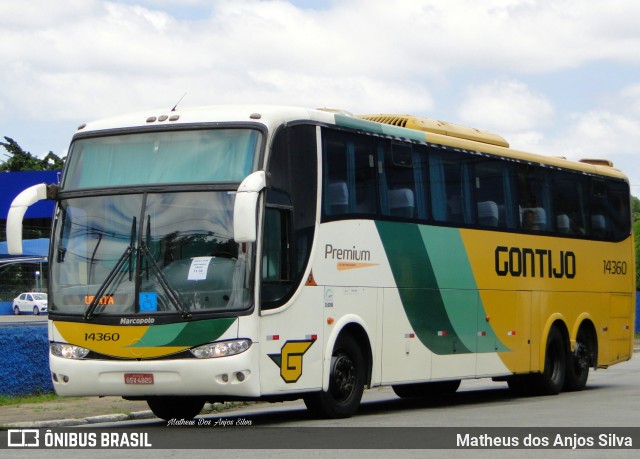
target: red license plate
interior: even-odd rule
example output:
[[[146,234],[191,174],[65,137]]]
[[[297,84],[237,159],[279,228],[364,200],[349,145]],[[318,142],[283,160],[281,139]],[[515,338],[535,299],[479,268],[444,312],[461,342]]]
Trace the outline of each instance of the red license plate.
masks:
[[[149,373],[124,373],[124,380],[125,384],[141,385],[146,384],[154,384],[154,375]]]

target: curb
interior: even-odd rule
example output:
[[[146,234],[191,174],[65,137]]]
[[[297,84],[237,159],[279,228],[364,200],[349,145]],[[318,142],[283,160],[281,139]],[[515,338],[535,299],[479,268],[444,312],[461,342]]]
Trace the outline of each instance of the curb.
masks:
[[[61,427],[67,427],[83,425],[83,426],[108,422],[119,422],[131,420],[150,419],[157,418],[150,410],[146,411],[142,411],[125,414],[124,413],[116,414],[94,416],[83,418],[77,418],[42,421],[32,421],[4,424],[3,427],[32,428]]]

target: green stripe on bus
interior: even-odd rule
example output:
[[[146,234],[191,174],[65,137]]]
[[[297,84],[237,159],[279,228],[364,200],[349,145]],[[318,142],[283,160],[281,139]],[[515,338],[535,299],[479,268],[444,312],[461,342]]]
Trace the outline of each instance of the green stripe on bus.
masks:
[[[130,347],[166,347],[195,346],[216,340],[229,328],[236,319],[232,318],[205,320],[184,323],[157,325],[150,327],[141,339]]]
[[[491,327],[481,327],[486,334],[480,340],[477,335],[480,322],[486,322],[486,312],[479,294],[476,282],[459,229],[421,225],[419,227],[431,264],[435,267],[434,272],[447,313],[458,336],[467,348],[471,349],[475,352],[501,352],[509,350],[500,341]]]
[[[376,222],[377,227],[408,319],[416,334],[424,345],[437,354],[457,354],[475,352],[503,352],[508,350],[495,334],[491,327],[482,327],[486,335],[478,339],[479,323],[486,315],[460,233],[458,229],[391,222]]]
[[[403,306],[413,330],[423,344],[433,352],[437,354],[468,353],[472,351],[459,338],[449,318],[425,244],[424,239],[417,225],[377,221],[376,225],[382,241],[398,290]]]

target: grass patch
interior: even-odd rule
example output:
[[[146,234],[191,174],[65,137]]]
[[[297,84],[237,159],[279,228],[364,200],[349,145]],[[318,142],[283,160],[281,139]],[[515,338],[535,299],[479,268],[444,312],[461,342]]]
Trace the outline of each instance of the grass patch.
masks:
[[[42,394],[23,396],[0,396],[0,406],[6,406],[26,404],[30,404],[47,402],[51,401],[58,400],[60,397],[53,393],[49,393],[47,394]]]

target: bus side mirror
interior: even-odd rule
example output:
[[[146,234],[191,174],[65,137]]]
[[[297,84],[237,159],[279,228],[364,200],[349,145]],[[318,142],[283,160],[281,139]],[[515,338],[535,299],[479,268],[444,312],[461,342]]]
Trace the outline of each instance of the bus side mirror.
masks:
[[[7,235],[7,243],[8,253],[12,255],[22,255],[23,251],[22,246],[22,233],[23,219],[28,207],[41,200],[56,198],[58,187],[57,185],[47,185],[44,183],[32,186],[24,190],[15,197],[10,207],[7,217],[6,227]]]
[[[259,194],[267,185],[267,177],[265,171],[258,171],[251,174],[244,179],[238,188],[236,195],[234,207],[234,239],[236,243],[255,242],[257,237],[257,205]]]

